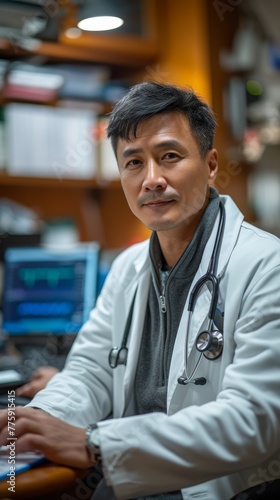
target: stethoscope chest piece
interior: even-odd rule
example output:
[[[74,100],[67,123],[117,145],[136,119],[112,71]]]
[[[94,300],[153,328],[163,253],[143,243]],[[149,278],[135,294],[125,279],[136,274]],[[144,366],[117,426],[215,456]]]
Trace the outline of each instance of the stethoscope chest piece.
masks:
[[[218,358],[222,354],[223,346],[223,335],[220,331],[216,330],[212,332],[206,330],[199,333],[196,340],[196,347],[199,352],[203,354],[205,358],[209,360],[213,360]]]

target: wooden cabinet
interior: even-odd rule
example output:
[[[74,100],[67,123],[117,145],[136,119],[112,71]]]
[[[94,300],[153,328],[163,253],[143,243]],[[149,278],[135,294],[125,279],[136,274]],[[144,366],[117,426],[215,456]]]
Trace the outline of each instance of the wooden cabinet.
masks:
[[[90,179],[50,178],[10,175],[3,171],[0,175],[0,197],[13,200],[35,210],[41,220],[46,222],[50,222],[56,219],[71,219],[78,230],[80,241],[98,240],[104,248],[118,248],[126,246],[133,242],[138,241],[146,237],[148,233],[144,229],[138,220],[131,214],[123,194],[119,181],[101,182],[94,178]]]
[[[95,178],[89,179],[64,179],[9,175],[4,171],[0,173],[0,198],[8,198],[35,210],[43,221],[50,221],[56,218],[71,218],[78,228],[79,236],[82,241],[98,240],[104,248],[120,248],[147,237],[149,233],[135,217],[131,214],[118,181],[100,183]],[[125,81],[130,85],[143,80],[147,66],[157,61],[159,46],[158,40],[157,19],[158,0],[149,0],[144,3],[145,11],[145,31],[142,36],[122,35],[96,35],[83,33],[80,37],[74,39],[67,36],[66,29],[69,24],[69,17],[62,24],[58,42],[44,42],[25,48],[21,44],[15,48],[13,39],[0,39],[0,59],[28,61],[30,57],[40,58],[44,62],[57,65],[61,63],[79,63],[93,65],[105,65],[109,67],[113,78]],[[99,113],[103,114],[110,110],[110,103],[98,102]],[[13,101],[0,95],[0,106]],[[52,106],[56,106],[57,102],[53,100],[44,104]],[[12,99],[19,103],[21,99]]]
[[[121,248],[148,237],[149,232],[132,214],[128,207],[120,185],[117,181],[111,182],[105,186],[98,186],[95,180],[91,181],[72,180],[66,179],[61,182],[56,179],[44,179],[8,176],[1,173],[0,178],[0,198],[8,198],[36,211],[42,221],[70,218],[76,224],[81,241],[98,240],[104,248]]]

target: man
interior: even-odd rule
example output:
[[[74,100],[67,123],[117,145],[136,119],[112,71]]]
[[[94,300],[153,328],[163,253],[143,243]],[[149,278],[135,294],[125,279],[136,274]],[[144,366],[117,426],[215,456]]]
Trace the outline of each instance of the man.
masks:
[[[17,409],[16,427],[18,451],[37,449],[56,462],[85,469],[101,460],[105,479],[118,499],[144,498],[175,499],[205,498],[215,500],[262,498],[260,491],[270,499],[279,491],[280,461],[280,342],[280,243],[277,238],[244,222],[242,214],[229,197],[219,195],[212,186],[218,173],[217,151],[213,147],[215,120],[211,111],[193,92],[153,82],[136,85],[117,105],[111,116],[108,131],[118,162],[122,186],[131,210],[153,232],[150,240],[130,247],[115,260],[96,306],[75,342],[63,372],[54,376],[46,388],[35,397],[29,407]],[[0,443],[5,443],[7,432],[7,412],[0,413]]]

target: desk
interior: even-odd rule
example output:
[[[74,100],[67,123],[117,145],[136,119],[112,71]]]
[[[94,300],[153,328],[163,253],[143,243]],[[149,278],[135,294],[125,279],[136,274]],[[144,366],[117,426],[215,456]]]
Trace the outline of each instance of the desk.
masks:
[[[81,487],[81,480],[91,471],[82,469],[73,469],[66,467],[49,463],[46,463],[16,475],[16,481],[15,492],[7,490],[9,485],[6,480],[0,481],[0,499],[5,500],[29,500],[33,499],[40,500],[63,500],[63,498],[70,500],[80,498],[79,492]],[[83,498],[90,500],[91,495],[87,488],[88,495],[85,498],[85,490]]]

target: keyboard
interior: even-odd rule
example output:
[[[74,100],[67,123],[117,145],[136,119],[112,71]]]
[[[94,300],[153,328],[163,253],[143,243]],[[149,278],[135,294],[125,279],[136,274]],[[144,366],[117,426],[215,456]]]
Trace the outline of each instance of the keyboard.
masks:
[[[66,359],[66,355],[58,355],[50,357],[42,356],[40,355],[40,351],[32,351],[29,357],[24,358],[24,360],[14,368],[20,373],[24,380],[29,380],[36,370],[44,366],[52,366],[58,369],[58,370],[62,370],[65,364]]]
[[[0,409],[5,409],[8,407],[9,399],[7,392],[7,390],[4,394],[0,394]],[[15,405],[25,406],[26,405],[31,401],[31,398],[30,398],[19,396],[18,397],[16,393],[15,398]]]
[[[15,369],[22,363],[22,359],[18,356],[11,355],[7,354],[0,354],[0,371],[10,369]]]
[[[10,390],[15,389],[23,384],[25,381],[17,370],[11,369],[7,369],[5,370],[1,370],[0,373],[0,394],[4,392],[8,395],[7,391]]]
[[[7,389],[14,389],[27,382],[38,369],[43,366],[52,366],[60,370],[62,370],[65,364],[67,354],[55,355],[46,354],[46,349],[41,346],[30,346],[30,345],[20,349],[20,356],[15,356],[7,354],[0,354],[0,393]]]

